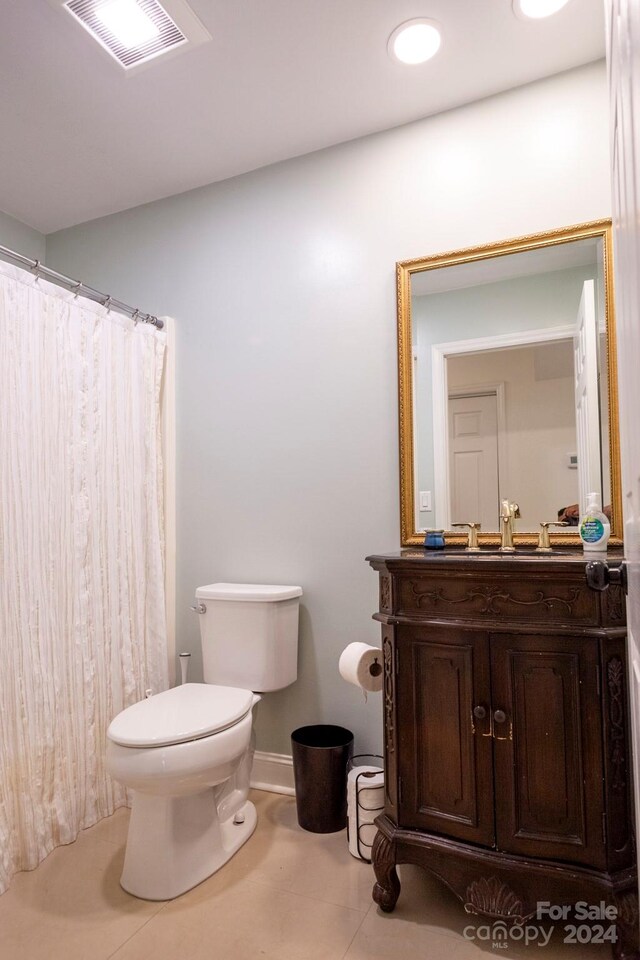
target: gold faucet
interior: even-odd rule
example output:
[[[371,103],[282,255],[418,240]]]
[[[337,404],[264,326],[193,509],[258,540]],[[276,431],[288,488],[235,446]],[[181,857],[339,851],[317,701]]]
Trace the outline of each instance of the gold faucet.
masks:
[[[568,526],[567,522],[561,521],[549,521],[540,523],[541,528],[539,538],[539,543],[536,552],[551,553],[552,549],[549,536],[549,527],[553,526],[564,527]]]
[[[466,548],[465,547],[466,552],[480,552],[480,548],[478,544],[478,532],[481,528],[481,523],[477,522],[460,522],[451,524],[454,527],[468,527],[469,529],[468,542]]]
[[[520,511],[517,503],[511,503],[507,500],[503,500],[501,504],[501,513],[500,515],[502,544],[501,542],[500,552],[510,553],[515,551],[513,540],[513,535],[515,531],[515,519],[520,517]]]

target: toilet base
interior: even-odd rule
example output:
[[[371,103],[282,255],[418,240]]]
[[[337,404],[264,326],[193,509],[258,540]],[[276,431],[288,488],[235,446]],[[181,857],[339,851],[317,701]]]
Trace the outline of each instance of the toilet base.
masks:
[[[218,817],[217,799],[220,788],[209,788],[201,793],[178,797],[157,796],[135,792],[134,796],[123,871],[120,882],[123,889],[138,898],[150,900],[172,900],[202,882],[223,866],[250,837],[257,825],[257,813],[252,802],[246,801],[223,821]]]

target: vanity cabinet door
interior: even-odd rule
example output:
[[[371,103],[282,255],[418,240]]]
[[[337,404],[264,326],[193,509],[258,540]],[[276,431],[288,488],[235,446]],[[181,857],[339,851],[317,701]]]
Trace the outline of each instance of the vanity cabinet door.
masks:
[[[397,690],[398,732],[399,820],[402,827],[432,831],[481,844],[492,845],[494,840],[493,784],[488,633],[429,625],[425,627],[404,625],[397,628],[398,684]]]
[[[601,736],[598,641],[586,638],[497,635],[491,638],[492,700],[494,744],[497,848],[501,850],[538,858],[550,858],[595,866],[605,866],[603,823],[603,769]]]

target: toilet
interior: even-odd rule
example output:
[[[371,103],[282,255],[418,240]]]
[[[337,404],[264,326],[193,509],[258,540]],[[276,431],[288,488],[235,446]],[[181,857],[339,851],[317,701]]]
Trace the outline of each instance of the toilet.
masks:
[[[115,716],[107,731],[107,769],[111,776],[132,791],[133,799],[121,885],[129,894],[148,900],[171,900],[198,884],[223,866],[252,834],[258,821],[254,804],[247,800],[254,749],[253,714],[262,694],[281,689],[296,681],[300,586],[217,583],[196,589],[202,647],[204,683],[186,683],[134,704]]]

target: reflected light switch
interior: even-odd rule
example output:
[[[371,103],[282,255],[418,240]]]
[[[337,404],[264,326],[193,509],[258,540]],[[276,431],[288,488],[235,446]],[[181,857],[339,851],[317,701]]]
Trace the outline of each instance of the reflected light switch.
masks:
[[[420,491],[420,510],[430,512],[432,509],[431,491]]]

